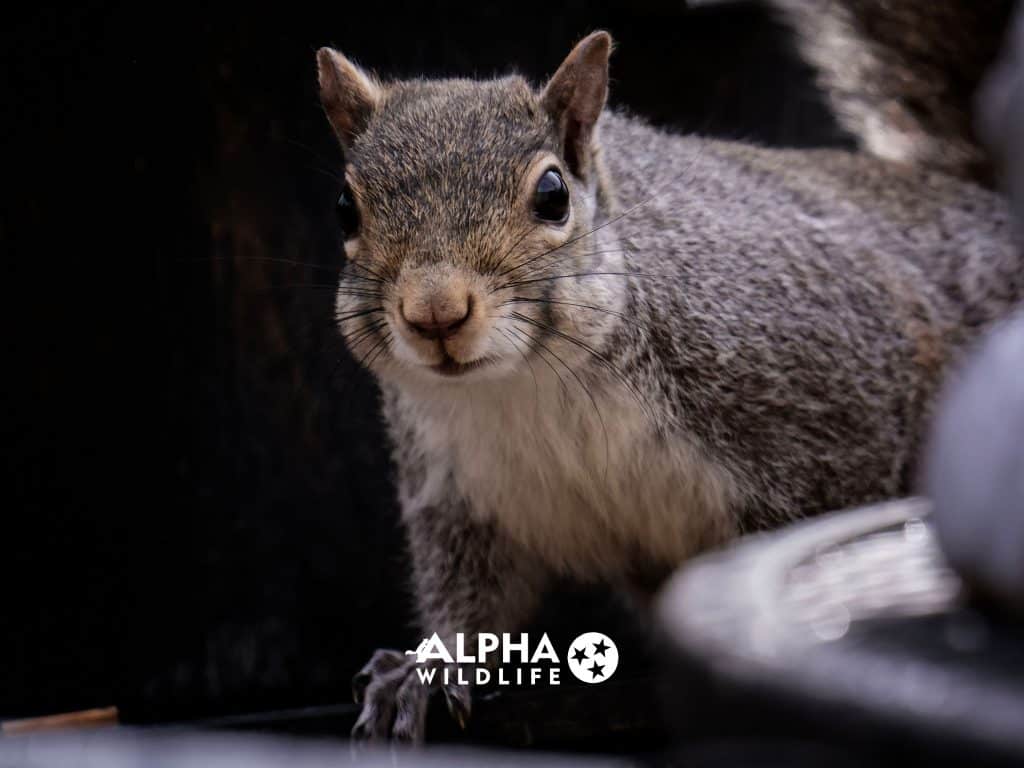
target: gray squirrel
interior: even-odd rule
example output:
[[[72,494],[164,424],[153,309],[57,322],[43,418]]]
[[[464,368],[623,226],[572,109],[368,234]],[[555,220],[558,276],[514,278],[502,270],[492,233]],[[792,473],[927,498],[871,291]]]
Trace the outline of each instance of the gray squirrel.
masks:
[[[905,493],[913,475],[924,426],[943,373],[972,339],[1008,312],[1024,293],[1024,258],[1001,197],[966,177],[983,175],[974,159],[943,166],[928,153],[897,157],[913,140],[872,146],[885,115],[860,134],[866,151],[774,149],[667,133],[605,107],[612,38],[599,30],[578,43],[547,83],[537,90],[523,79],[379,81],[331,48],[317,52],[322,105],[343,149],[345,182],[338,204],[347,260],[337,293],[337,322],[351,353],[377,376],[391,439],[419,619],[424,635],[454,636],[519,630],[531,615],[553,575],[650,594],[683,560],[741,535],[795,518]],[[422,741],[430,687],[419,682],[415,657],[381,649],[354,681],[362,710],[352,735],[359,738]],[[444,686],[449,709],[460,721],[469,715],[471,696],[466,685]]]

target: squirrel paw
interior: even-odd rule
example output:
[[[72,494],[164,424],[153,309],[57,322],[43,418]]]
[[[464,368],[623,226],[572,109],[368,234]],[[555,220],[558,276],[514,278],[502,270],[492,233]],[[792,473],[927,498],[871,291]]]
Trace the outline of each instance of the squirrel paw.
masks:
[[[354,740],[376,742],[390,740],[420,745],[424,739],[427,708],[430,695],[439,688],[443,691],[450,714],[464,729],[470,713],[471,697],[468,685],[443,684],[440,674],[435,674],[434,683],[424,683],[417,671],[422,668],[415,658],[396,650],[380,649],[375,652],[368,663],[353,679],[353,695],[356,702],[362,704],[362,709],[351,735]]]

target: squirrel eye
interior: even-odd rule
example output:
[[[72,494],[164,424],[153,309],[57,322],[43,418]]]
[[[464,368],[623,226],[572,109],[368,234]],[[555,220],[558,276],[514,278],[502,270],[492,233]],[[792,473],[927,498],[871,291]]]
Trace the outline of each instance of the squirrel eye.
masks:
[[[336,213],[344,238],[348,239],[355,236],[358,232],[360,223],[360,219],[359,212],[347,183],[343,188],[337,201],[336,208]]]
[[[534,201],[534,214],[543,221],[555,223],[562,223],[567,219],[569,210],[569,191],[565,182],[558,170],[549,168],[542,176],[538,182],[535,192]]]

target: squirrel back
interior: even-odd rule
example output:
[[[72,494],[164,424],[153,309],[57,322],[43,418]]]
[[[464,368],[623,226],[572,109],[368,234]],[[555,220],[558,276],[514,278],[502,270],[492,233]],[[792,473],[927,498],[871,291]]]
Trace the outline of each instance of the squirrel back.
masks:
[[[975,100],[979,85],[993,63],[1009,22],[1014,3],[1008,0],[770,0],[796,31],[798,45],[817,72],[840,123],[856,138],[862,149],[879,157],[940,170],[989,185],[994,177],[991,164],[975,133]]]
[[[838,150],[765,149],[740,143],[671,136],[614,113],[605,116],[601,139],[620,208],[634,211],[613,224],[632,271],[641,275],[671,275],[671,279],[636,279],[625,313],[631,319],[607,345],[608,357],[643,370],[645,353],[659,362],[639,379],[660,379],[661,397],[711,454],[722,457],[749,494],[740,527],[761,527],[796,514],[820,512],[909,492],[921,436],[943,374],[981,330],[1005,315],[1024,297],[1024,255],[1013,235],[1006,205],[995,192],[946,174]],[[667,190],[649,203],[650,188]]]

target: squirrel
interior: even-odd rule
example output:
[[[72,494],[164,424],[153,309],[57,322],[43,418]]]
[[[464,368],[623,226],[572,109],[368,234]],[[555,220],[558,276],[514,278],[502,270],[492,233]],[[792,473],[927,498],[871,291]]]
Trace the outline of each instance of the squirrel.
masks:
[[[337,290],[336,321],[352,354],[377,377],[391,441],[419,620],[425,634],[443,638],[518,630],[529,617],[553,575],[649,593],[686,559],[755,529],[907,492],[925,424],[942,374],[977,335],[1011,310],[1024,294],[1024,260],[1002,197],[969,179],[967,165],[939,170],[890,152],[774,149],[665,132],[606,106],[612,38],[601,30],[582,39],[540,90],[517,75],[481,81],[459,79],[382,82],[330,47],[316,53],[322,106],[343,150],[344,185],[337,204],[346,258]],[[430,687],[419,682],[416,657],[380,649],[353,682],[362,708],[353,737],[422,741]],[[467,685],[444,686],[448,707],[461,723],[472,707]]]

